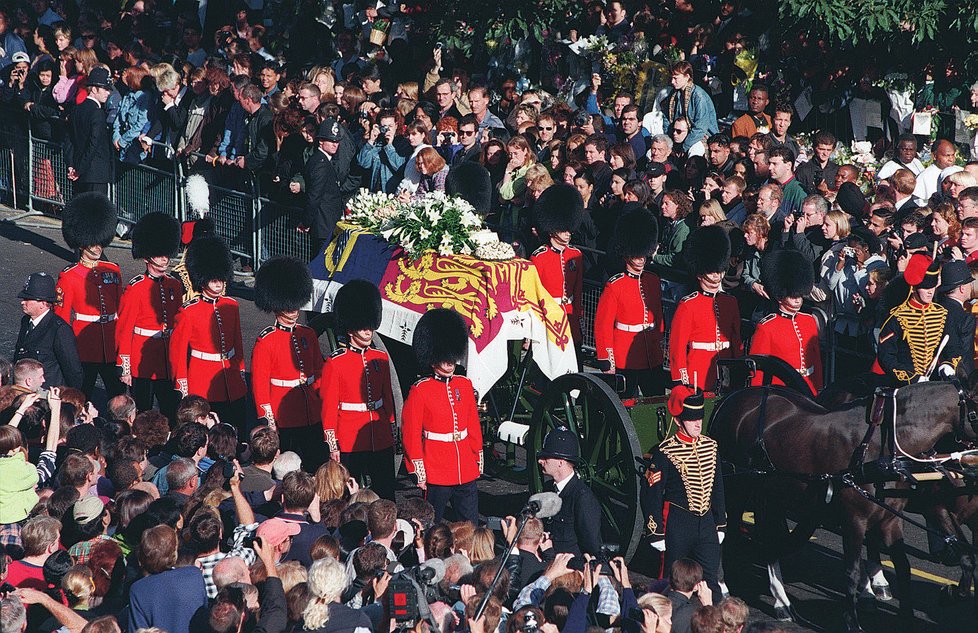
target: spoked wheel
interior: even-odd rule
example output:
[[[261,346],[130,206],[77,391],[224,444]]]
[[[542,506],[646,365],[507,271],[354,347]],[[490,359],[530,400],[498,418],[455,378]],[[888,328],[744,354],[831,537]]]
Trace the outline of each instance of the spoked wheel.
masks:
[[[630,560],[637,548],[641,537],[642,523],[639,499],[639,473],[634,457],[641,455],[638,439],[628,413],[618,397],[604,382],[590,374],[577,373],[560,376],[545,389],[534,411],[527,448],[531,490],[536,493],[543,489],[543,476],[536,460],[546,435],[550,430],[563,426],[576,433],[581,449],[581,459],[576,470],[583,482],[591,488],[601,505],[601,531],[603,543],[619,547],[619,554]]]

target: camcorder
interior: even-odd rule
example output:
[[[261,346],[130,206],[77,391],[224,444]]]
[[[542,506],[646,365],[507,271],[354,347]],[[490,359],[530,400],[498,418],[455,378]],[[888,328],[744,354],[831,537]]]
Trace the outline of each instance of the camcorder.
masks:
[[[437,627],[428,604],[439,599],[435,587],[444,577],[445,571],[444,562],[439,559],[432,559],[418,566],[396,572],[389,571],[392,576],[387,592],[390,617],[394,619],[397,632],[412,630],[421,620],[427,620],[437,631]],[[397,564],[393,563],[391,569]]]

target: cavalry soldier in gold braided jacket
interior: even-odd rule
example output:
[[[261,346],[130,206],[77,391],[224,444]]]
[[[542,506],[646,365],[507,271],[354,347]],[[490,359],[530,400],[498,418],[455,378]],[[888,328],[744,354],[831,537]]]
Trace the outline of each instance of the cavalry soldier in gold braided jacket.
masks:
[[[962,355],[959,338],[954,335],[949,326],[947,308],[932,302],[940,279],[941,266],[939,261],[935,261],[925,254],[917,253],[912,256],[904,273],[904,278],[912,289],[908,298],[890,312],[880,331],[877,360],[873,368],[873,372],[884,377],[884,381],[894,386],[902,386],[921,380],[929,380],[933,371],[935,354],[940,353],[940,359],[935,374],[944,377],[952,376]],[[940,351],[941,341],[948,334],[948,341]]]
[[[674,561],[686,558],[694,559],[702,566],[704,579],[717,597],[721,596],[718,578],[726,519],[723,485],[716,440],[702,434],[704,407],[703,392],[684,385],[678,385],[671,391],[668,405],[670,412],[680,422],[677,434],[663,441],[654,451],[648,463],[641,499],[649,540],[653,548],[665,552],[664,570],[669,570]]]

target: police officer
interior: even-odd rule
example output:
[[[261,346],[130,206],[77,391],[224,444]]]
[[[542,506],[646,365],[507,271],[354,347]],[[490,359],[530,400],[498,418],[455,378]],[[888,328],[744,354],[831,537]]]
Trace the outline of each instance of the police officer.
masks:
[[[417,324],[412,345],[420,367],[432,372],[430,376],[421,379],[412,386],[402,412],[402,435],[407,471],[415,476],[419,487],[426,491],[426,497],[435,509],[435,522],[440,521],[450,500],[458,519],[478,523],[478,494],[476,482],[483,472],[482,436],[474,388],[470,380],[455,373],[457,365],[464,359],[468,346],[468,329],[462,317],[452,310],[439,308],[426,312]]]
[[[570,245],[571,235],[579,229],[584,216],[583,201],[579,192],[571,184],[557,183],[546,189],[535,204],[535,221],[538,234],[544,244],[532,253],[531,260],[536,268],[543,285],[554,299],[563,307],[569,322],[575,346],[579,346],[582,340],[581,325],[581,307],[583,284],[583,255],[581,251]]]
[[[689,238],[687,248],[692,270],[696,276],[700,290],[689,294],[680,301],[673,318],[669,341],[670,371],[675,382],[710,391],[715,388],[717,377],[717,361],[722,358],[735,358],[742,355],[742,343],[740,335],[740,316],[737,299],[722,292],[721,284],[729,263],[731,248],[729,239],[722,227],[714,225],[697,229]]]
[[[333,306],[337,332],[346,334],[347,345],[333,353],[327,361],[321,389],[323,430],[332,458],[344,464],[352,475],[364,484],[365,477],[369,477],[371,489],[384,498],[394,500],[394,453],[395,421],[389,357],[386,352],[374,348],[371,343],[374,332],[380,325],[382,316],[382,303],[379,289],[366,280],[351,280],[338,291]]]
[[[240,438],[244,427],[246,385],[244,379],[243,347],[238,305],[236,300],[222,295],[233,274],[231,255],[226,243],[220,237],[203,237],[193,241],[187,252],[186,263],[191,283],[200,296],[184,304],[177,316],[176,324],[170,343],[170,355],[176,387],[182,397],[192,394],[204,397],[222,420],[238,427]]]
[[[935,355],[940,354],[935,372],[941,376],[952,376],[963,354],[959,346],[959,339],[950,328],[947,309],[933,301],[940,280],[941,264],[925,254],[916,253],[910,258],[903,277],[912,289],[906,300],[891,310],[880,331],[877,358],[872,370],[874,374],[881,376],[883,381],[893,386],[903,386],[922,379],[930,380]],[[949,338],[943,348],[939,348],[945,335]]]
[[[702,434],[704,407],[703,392],[680,384],[671,391],[668,405],[669,411],[679,422],[678,432],[665,440],[654,450],[647,466],[641,500],[649,541],[653,548],[665,552],[664,569],[670,569],[674,561],[689,557],[702,565],[704,577],[716,597],[721,595],[718,580],[722,542],[726,525],[723,485],[716,441]],[[664,503],[669,503],[668,520],[664,511]]]
[[[760,321],[751,340],[750,353],[775,356],[783,360],[799,373],[808,384],[813,395],[822,389],[822,371],[817,322],[814,316],[800,311],[804,297],[811,292],[813,285],[813,271],[811,265],[800,252],[793,250],[779,250],[764,256],[761,262],[761,278],[763,287],[772,300],[777,303],[777,309]],[[753,385],[763,385],[763,373],[758,371],[752,381]],[[774,378],[772,384],[784,384],[781,380]]]
[[[18,294],[24,314],[13,354],[13,362],[28,358],[35,359],[44,365],[45,384],[50,387],[67,386],[78,389],[83,383],[83,371],[76,347],[75,337],[69,325],[52,311],[52,306],[56,299],[55,279],[45,273],[32,273]]]
[[[255,282],[255,305],[261,310],[275,315],[275,323],[267,327],[259,334],[252,353],[252,393],[258,416],[278,431],[282,451],[293,451],[300,455],[304,467],[313,473],[325,459],[320,433],[320,413],[322,405],[319,394],[323,365],[323,357],[315,331],[298,323],[299,311],[311,298],[313,283],[306,264],[296,258],[278,257],[269,260],[257,270]]]
[[[953,260],[945,263],[942,268],[941,281],[935,302],[947,309],[950,335],[956,339],[956,345],[961,352],[960,373],[969,377],[974,368],[973,350],[976,328],[976,316],[964,307],[965,303],[970,297],[970,286],[973,280],[967,263],[961,260]]]
[[[132,254],[134,259],[143,259],[146,265],[146,272],[131,279],[121,298],[117,323],[117,363],[121,370],[121,381],[130,387],[138,411],[147,411],[153,407],[154,396],[159,403],[160,411],[174,421],[179,398],[174,388],[168,349],[177,314],[182,304],[183,284],[167,272],[171,257],[176,253],[179,245],[179,226],[176,219],[165,213],[154,212],[146,215],[137,222],[132,232]]]
[[[662,347],[664,332],[660,280],[658,276],[643,269],[657,246],[657,225],[654,216],[642,207],[623,214],[616,225],[614,243],[616,252],[624,259],[625,271],[609,279],[599,300],[595,316],[594,329],[599,367],[607,373],[617,373],[625,377],[625,397],[635,397],[640,387],[644,396],[662,395],[665,390],[665,376],[662,366],[664,358]]]
[[[101,193],[90,192],[74,196],[64,209],[62,231],[66,244],[79,255],[79,262],[65,268],[58,277],[55,313],[72,326],[84,372],[82,389],[88,397],[92,397],[96,381],[100,377],[110,398],[123,393],[126,387],[120,382],[116,367],[116,322],[122,290],[121,270],[117,264],[102,260],[103,251],[114,239],[117,217],[116,207],[107,196]]]
[[[544,473],[553,479],[549,489],[558,493],[561,499],[561,508],[557,514],[545,520],[545,527],[549,531],[556,553],[572,553],[577,556],[588,553],[597,557],[601,548],[600,522],[601,510],[597,499],[592,491],[576,474],[575,467],[580,461],[579,440],[567,427],[560,427],[549,432],[545,438],[542,449],[537,455],[537,460]]]

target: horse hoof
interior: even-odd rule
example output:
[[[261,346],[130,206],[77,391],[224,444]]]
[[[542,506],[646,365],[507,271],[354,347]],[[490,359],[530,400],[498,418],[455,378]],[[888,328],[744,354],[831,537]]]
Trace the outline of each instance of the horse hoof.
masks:
[[[790,609],[789,607],[775,606],[774,616],[776,620],[783,622],[793,622],[795,621]]]
[[[887,585],[871,585],[872,591],[878,601],[889,601],[893,599],[893,595],[889,586]]]

